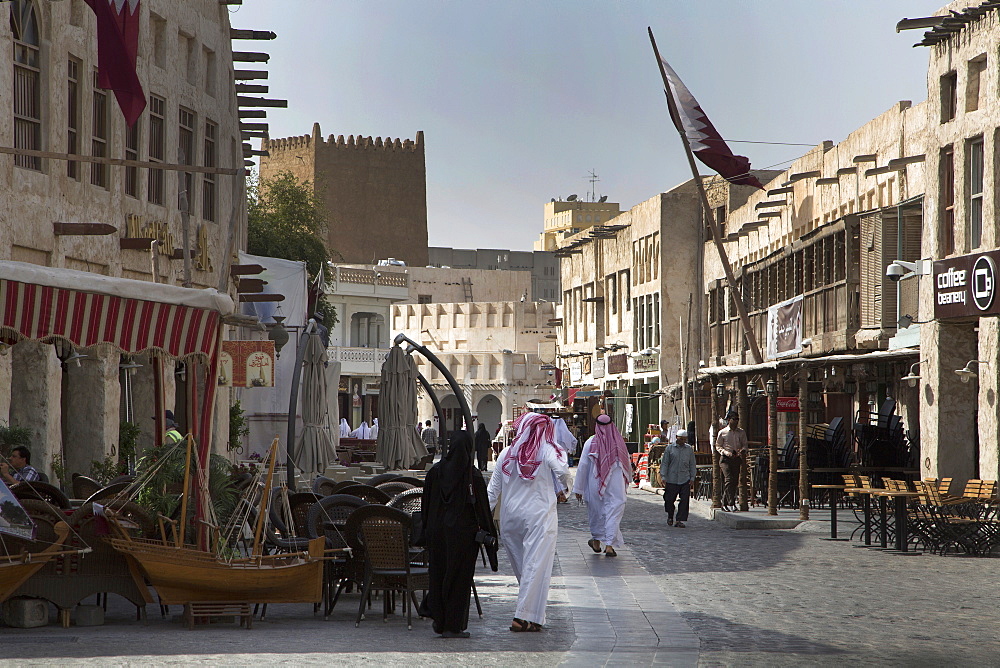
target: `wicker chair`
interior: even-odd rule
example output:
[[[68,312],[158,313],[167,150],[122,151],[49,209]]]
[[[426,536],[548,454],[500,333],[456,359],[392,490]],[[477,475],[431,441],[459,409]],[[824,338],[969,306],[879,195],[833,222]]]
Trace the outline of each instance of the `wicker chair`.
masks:
[[[312,491],[322,496],[328,496],[334,493],[333,489],[337,486],[337,481],[324,476],[317,476],[312,483]]]
[[[418,487],[422,488],[424,484],[424,480],[419,478],[408,476],[401,476],[398,478],[394,479],[394,482],[404,482],[409,484],[414,487]]]
[[[394,472],[389,472],[376,475],[369,480],[366,484],[375,487],[379,485],[402,477],[402,474]]]
[[[397,481],[384,482],[377,486],[377,488],[389,494],[390,498],[394,497],[400,493],[416,487],[410,483]]]
[[[308,539],[305,531],[299,534],[292,518],[293,525],[290,527],[286,521],[284,505],[281,497],[282,489],[276,488],[271,491],[271,495],[268,507],[268,514],[269,524],[276,530],[265,534],[267,541],[280,552],[296,552],[308,550]],[[298,493],[290,493],[289,498],[289,507],[292,507],[292,498]],[[313,493],[306,493],[313,497],[313,504],[316,498]]]
[[[83,505],[114,499],[130,486],[132,482],[126,481],[120,481],[108,485],[90,495],[86,500]]]
[[[423,492],[422,488],[412,488],[401,492],[391,499],[388,506],[412,514],[421,510],[422,504],[422,496]]]
[[[86,499],[103,487],[97,481],[75,472],[72,477],[72,488],[73,498],[78,499]]]
[[[19,482],[10,487],[11,492],[20,500],[33,499],[45,501],[59,508],[66,509],[71,509],[71,504],[67,496],[57,487],[51,484],[38,481],[30,482]]]
[[[364,615],[365,605],[372,590],[381,590],[385,592],[405,592],[403,604],[406,609],[408,629],[412,629],[412,607],[417,605],[415,591],[429,589],[429,575],[426,567],[413,566],[411,562],[410,545],[411,523],[410,515],[400,510],[376,505],[369,505],[358,509],[348,518],[347,527],[348,533],[355,533],[365,549],[365,576],[356,624],[358,627]],[[383,601],[383,621],[388,617],[390,596],[384,596]]]
[[[104,540],[104,519],[94,516],[92,503],[79,507],[67,521],[72,530],[65,547],[71,549],[90,547],[92,551],[85,554],[72,554],[57,556],[15,591],[14,596],[27,596],[48,600],[59,608],[61,624],[68,628],[70,610],[83,599],[96,594],[117,593],[136,605],[138,619],[144,614],[145,605],[152,602],[148,587],[129,565],[125,557]],[[153,535],[154,523],[144,508],[129,502],[117,502],[112,507],[120,514],[138,524],[142,535]]]
[[[383,505],[387,503],[391,500],[391,496],[387,493],[377,488],[362,484],[355,483],[337,490],[336,494],[347,494],[359,497],[372,504],[379,504]]]
[[[332,549],[354,547],[347,539],[346,523],[351,514],[358,508],[368,505],[363,499],[350,495],[330,495],[310,506],[307,527],[310,538],[321,536],[326,537],[326,547]],[[340,556],[327,560],[324,575],[324,585],[325,599],[324,618],[328,618],[344,589],[352,584],[362,585],[364,576],[364,559],[356,552],[351,556]]]

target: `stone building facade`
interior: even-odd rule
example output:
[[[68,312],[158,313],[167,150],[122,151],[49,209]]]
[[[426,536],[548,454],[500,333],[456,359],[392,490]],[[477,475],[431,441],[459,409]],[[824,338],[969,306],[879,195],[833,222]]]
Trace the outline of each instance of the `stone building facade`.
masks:
[[[689,346],[685,332],[695,310],[689,310],[689,301],[696,305],[702,288],[696,267],[701,240],[700,207],[694,182],[687,182],[637,205],[601,225],[567,238],[565,243],[555,254],[561,258],[562,303],[559,342],[563,383],[567,390],[567,399],[576,412],[591,413],[596,409],[594,395],[615,397],[604,405],[612,410],[627,441],[639,441],[647,425],[673,414],[669,398],[657,392],[681,380],[682,348],[687,352],[687,369],[694,369],[698,359],[696,349]]]
[[[425,149],[423,131],[418,131],[414,140],[335,135],[323,139],[319,123],[314,123],[311,135],[262,140],[262,149],[269,153],[260,160],[260,176],[265,179],[283,171],[288,171],[302,181],[310,182],[324,203],[328,229],[327,245],[335,257],[346,264],[374,263],[381,259],[397,258],[412,266],[426,266],[428,262]]]
[[[555,389],[554,344],[555,328],[553,324],[555,305],[547,302],[500,301],[496,302],[397,304],[392,306],[394,332],[401,332],[425,346],[445,364],[460,386],[473,415],[495,435],[499,422],[515,418],[515,409],[530,401],[548,403]],[[414,355],[420,372],[433,388],[445,411],[445,430],[460,428],[462,419],[457,398],[441,372],[419,355]],[[426,420],[435,416],[431,398],[421,391],[418,410],[421,419]]]
[[[33,0],[0,3],[0,85],[11,122],[0,125],[0,146],[67,154],[224,168],[231,173],[199,173],[84,162],[21,154],[0,156],[0,259],[83,271],[110,277],[179,284],[183,281],[183,241],[180,191],[186,191],[190,225],[191,285],[196,288],[219,286],[230,228],[235,225],[234,247],[245,243],[242,227],[245,196],[242,176],[232,175],[243,166],[227,7],[213,0],[179,3],[151,0],[141,3],[137,73],[147,96],[148,106],[131,130],[127,128],[112,92],[96,87],[97,50],[95,13],[81,0],[54,3]],[[130,379],[131,395],[123,397],[119,353],[111,350],[91,350],[79,366],[61,364],[54,346],[22,341],[0,360],[0,417],[31,429],[37,468],[51,473],[52,456],[62,455],[71,470],[87,473],[89,462],[116,451],[120,421],[128,417],[141,427],[140,448],[159,440],[152,423],[152,380],[146,359],[133,360],[142,365]],[[57,234],[53,223],[99,223],[112,226],[112,233],[96,236]],[[183,382],[176,386],[174,373],[166,373],[166,403],[183,417]],[[128,249],[129,237],[151,237],[159,241],[158,263],[152,263],[150,251]]]
[[[559,259],[550,251],[514,251],[503,249],[457,249],[441,247],[429,247],[429,265],[436,267],[456,269],[474,269],[508,271],[526,271],[531,273],[531,290],[528,298],[534,301],[558,301],[561,297],[559,274]]]

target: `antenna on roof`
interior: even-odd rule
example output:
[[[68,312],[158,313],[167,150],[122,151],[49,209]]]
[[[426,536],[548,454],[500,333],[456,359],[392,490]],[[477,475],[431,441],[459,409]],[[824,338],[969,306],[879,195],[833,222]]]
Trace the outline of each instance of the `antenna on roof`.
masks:
[[[589,202],[594,202],[594,198],[596,194],[596,182],[600,180],[594,169],[589,170],[590,192]]]
[[[576,201],[577,197],[577,195],[576,194],[572,194],[565,199],[569,202]]]

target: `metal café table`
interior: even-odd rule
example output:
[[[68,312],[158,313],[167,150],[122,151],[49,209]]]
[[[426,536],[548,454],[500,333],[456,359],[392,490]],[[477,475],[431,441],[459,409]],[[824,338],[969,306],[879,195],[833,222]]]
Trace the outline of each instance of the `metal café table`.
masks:
[[[918,552],[910,552],[908,549],[908,532],[906,507],[908,500],[919,496],[919,492],[901,491],[879,490],[878,495],[882,498],[892,497],[895,502],[896,553],[921,554]]]
[[[831,533],[830,537],[823,540],[842,541],[850,540],[847,538],[839,538],[837,534],[837,506],[843,491],[848,487],[845,485],[812,484],[811,489],[822,489],[829,490],[829,503],[831,510]]]
[[[865,547],[870,547],[872,544],[872,532],[871,509],[872,495],[886,490],[865,487],[861,488],[852,487],[844,488],[844,493],[856,493],[861,495],[863,500],[864,530],[863,534]],[[881,536],[881,548],[888,548],[885,517],[886,503],[886,497],[880,495],[880,504],[882,515],[882,523],[880,532]]]

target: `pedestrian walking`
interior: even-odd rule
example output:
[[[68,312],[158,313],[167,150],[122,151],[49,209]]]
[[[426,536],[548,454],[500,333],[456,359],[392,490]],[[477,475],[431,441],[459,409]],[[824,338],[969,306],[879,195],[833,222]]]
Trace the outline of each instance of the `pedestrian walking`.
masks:
[[[431,425],[431,420],[426,420],[425,427],[421,433],[420,436],[429,453],[433,454],[437,453],[438,437],[437,431]]]
[[[576,474],[574,492],[578,500],[583,499],[587,505],[591,537],[588,543],[594,552],[600,553],[604,544],[604,554],[609,557],[617,556],[616,548],[623,547],[623,537],[620,530],[620,524],[625,508],[627,486],[631,470],[631,461],[623,438],[608,415],[599,415],[596,421],[595,434],[585,443]]]
[[[510,630],[514,632],[538,632],[545,622],[545,611],[554,560],[558,528],[556,509],[556,497],[553,493],[553,474],[560,480],[564,492],[568,491],[568,470],[565,455],[555,442],[553,420],[540,413],[527,413],[519,420],[515,441],[500,453],[488,489],[490,506],[495,509],[499,502],[501,535],[515,575],[520,585],[516,610]]]
[[[447,455],[428,471],[423,488],[421,514],[424,541],[428,555],[429,589],[421,605],[420,614],[432,618],[434,632],[448,638],[469,638],[467,629],[470,596],[479,548],[476,535],[480,530],[481,519],[487,523],[486,530],[492,533],[492,519],[487,506],[486,485],[480,472],[474,469],[471,456],[472,440],[465,430],[453,433]]]
[[[666,445],[660,464],[660,474],[664,487],[664,505],[668,518],[668,526],[683,528],[688,520],[691,488],[697,474],[696,461],[694,450],[687,442],[688,431],[680,429],[675,436],[675,443]],[[675,522],[675,502],[679,498]]]
[[[728,424],[718,434],[715,446],[720,456],[720,466],[723,479],[723,494],[722,503],[724,508],[730,508],[736,505],[739,476],[748,450],[748,443],[745,431],[739,427],[739,416],[731,412],[727,417]]]
[[[479,470],[484,471],[487,469],[488,455],[492,438],[488,430],[484,424],[480,423],[475,434],[475,452]]]

